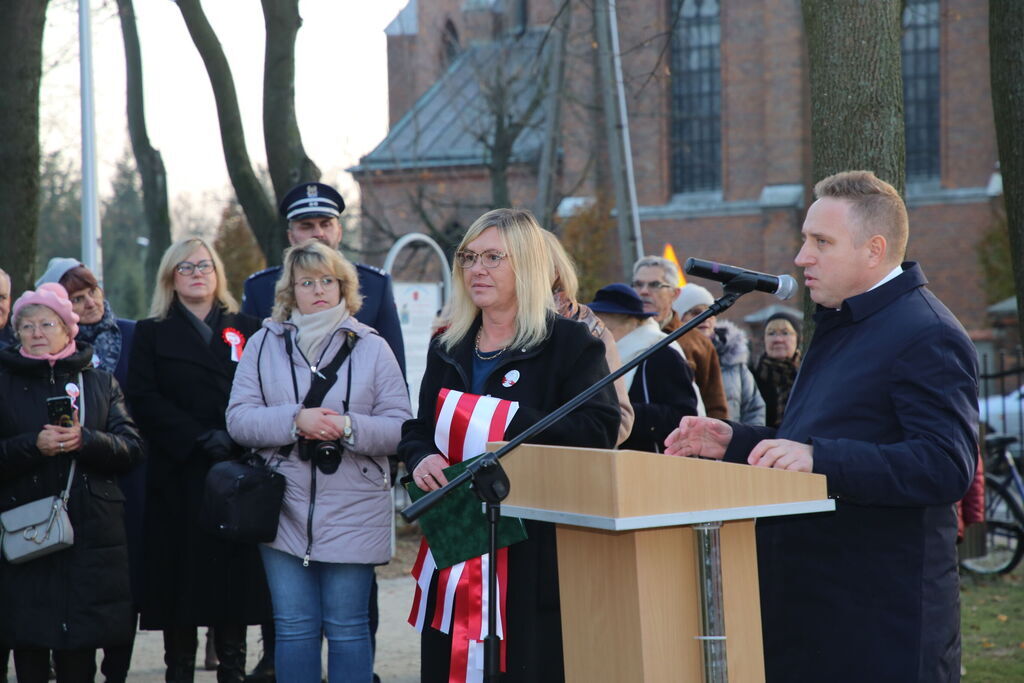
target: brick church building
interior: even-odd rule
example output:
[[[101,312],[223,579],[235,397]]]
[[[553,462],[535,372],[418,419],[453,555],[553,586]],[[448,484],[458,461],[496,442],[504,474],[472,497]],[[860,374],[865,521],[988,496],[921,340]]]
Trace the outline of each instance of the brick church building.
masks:
[[[612,190],[605,108],[593,3],[557,0],[411,0],[387,28],[391,132],[353,171],[362,191],[365,235],[381,228],[391,236],[417,231],[457,237],[478,215],[498,202],[532,208],[558,228],[558,222]],[[792,261],[799,245],[799,230],[812,188],[808,67],[799,0],[621,0],[617,3],[623,77],[639,215],[645,252],[658,253],[670,242],[682,260],[691,255],[769,272],[799,274]],[[987,326],[984,281],[976,246],[992,225],[1001,188],[990,95],[986,5],[974,0],[907,0],[904,18],[903,57],[908,200],[911,230],[909,257],[921,262],[934,290],[975,334]],[[740,317],[772,302],[761,295],[741,299],[729,317]],[[614,230],[602,236],[611,252],[621,251]],[[608,279],[623,278],[617,264]]]

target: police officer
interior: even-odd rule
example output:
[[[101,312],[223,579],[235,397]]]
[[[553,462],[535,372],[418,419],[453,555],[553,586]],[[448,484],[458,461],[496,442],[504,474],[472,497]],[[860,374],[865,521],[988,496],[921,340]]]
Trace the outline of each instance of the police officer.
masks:
[[[334,187],[318,182],[307,182],[294,186],[281,200],[278,209],[287,226],[289,244],[294,245],[309,239],[316,239],[337,250],[343,236],[339,218],[345,207],[344,200]],[[364,304],[355,316],[359,321],[376,329],[394,352],[404,378],[405,374],[404,346],[390,276],[379,268],[355,263]],[[269,316],[273,307],[275,286],[281,274],[282,266],[273,266],[250,275],[244,283],[242,312],[262,319]],[[274,624],[263,624],[263,656],[252,673],[246,677],[247,681],[274,681]],[[378,622],[377,583],[374,579],[370,597],[371,637],[375,636]]]
[[[336,249],[339,245],[343,234],[339,218],[345,207],[344,199],[332,186],[317,182],[307,182],[294,186],[279,203],[279,213],[288,223],[287,234],[291,246],[312,238]],[[362,307],[356,316],[359,321],[374,328],[388,343],[395,355],[404,376],[405,372],[404,346],[389,275],[376,267],[355,263],[359,280],[360,290],[364,298]],[[250,275],[244,285],[242,312],[262,319],[268,317],[273,307],[275,285],[281,274],[281,266],[273,266]]]

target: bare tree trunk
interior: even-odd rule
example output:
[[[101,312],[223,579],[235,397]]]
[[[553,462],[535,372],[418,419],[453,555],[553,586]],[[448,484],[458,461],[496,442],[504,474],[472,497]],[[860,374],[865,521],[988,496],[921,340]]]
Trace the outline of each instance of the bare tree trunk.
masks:
[[[989,32],[991,85],[1001,172],[1018,308],[1018,327],[1024,332],[1024,317],[1020,314],[1024,309],[1024,39],[1024,4],[1017,0],[989,0]]]
[[[48,0],[8,0],[4,7],[4,16],[0,24],[0,106],[0,189],[0,242],[2,253],[0,265],[11,275],[13,296],[33,285],[37,226],[39,221],[39,94],[41,75],[43,33]]]
[[[305,153],[295,115],[295,41],[302,22],[298,9],[298,0],[262,0],[266,32],[263,101],[264,136],[269,169],[276,196],[280,199],[296,183],[320,179],[321,171]]]
[[[815,181],[840,171],[867,169],[893,185],[902,195],[905,182],[904,118],[901,68],[902,0],[877,0],[865,3],[838,3],[825,0],[802,0],[809,56],[812,139],[812,174]]]
[[[137,168],[141,179],[144,209],[149,231],[149,244],[146,252],[145,273],[145,283],[154,283],[161,257],[171,243],[170,221],[167,191],[166,173],[160,152],[152,147],[147,133],[144,105],[143,76],[137,27],[132,0],[117,0],[126,60],[127,114],[129,133]]]
[[[281,264],[283,246],[286,240],[283,227],[278,220],[275,208],[261,185],[248,156],[236,92],[230,68],[221,46],[201,7],[199,0],[177,0],[177,4],[193,41],[207,69],[216,103],[227,169],[237,198],[269,264]]]
[[[849,170],[871,170],[903,194],[905,190],[905,144],[901,64],[902,0],[873,0],[869,2],[848,3],[825,0],[801,0],[809,57],[812,140],[812,177],[815,182],[834,173]],[[808,344],[813,332],[813,303],[805,293],[804,344]]]

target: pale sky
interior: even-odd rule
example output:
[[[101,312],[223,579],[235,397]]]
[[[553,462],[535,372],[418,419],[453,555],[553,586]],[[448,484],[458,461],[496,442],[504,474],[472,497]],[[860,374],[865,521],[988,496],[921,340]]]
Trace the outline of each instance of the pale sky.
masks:
[[[408,0],[301,0],[299,8],[303,21],[296,47],[296,104],[298,121],[307,153],[323,171],[324,181],[346,183],[340,173],[372,149],[387,132],[387,62],[384,29]],[[163,154],[172,205],[177,194],[186,192],[197,201],[209,191],[223,198],[229,185],[220,139],[213,96],[205,69],[189,37],[182,18],[173,0],[135,0],[143,63],[147,124],[151,143]],[[80,160],[80,122],[77,0],[52,0],[47,16],[41,115],[43,150],[63,149],[69,158]],[[202,3],[230,62],[239,99],[250,157],[254,164],[264,164],[261,97],[264,39],[263,19],[260,0],[206,0]],[[109,191],[109,176],[128,143],[125,109],[125,74],[123,44],[114,0],[91,0],[99,183],[101,197]]]

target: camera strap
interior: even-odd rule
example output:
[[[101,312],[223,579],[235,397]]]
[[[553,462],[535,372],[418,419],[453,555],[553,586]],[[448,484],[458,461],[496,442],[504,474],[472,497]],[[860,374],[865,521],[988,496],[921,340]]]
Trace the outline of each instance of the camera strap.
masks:
[[[358,340],[356,333],[351,331],[345,331],[346,338],[338,352],[329,364],[311,373],[312,377],[310,387],[301,404],[306,408],[320,407],[327,393],[337,380],[337,373],[341,366],[351,353]],[[293,347],[290,330],[285,329],[285,345],[293,382],[293,388],[298,401],[297,378],[295,372],[294,365],[291,361]],[[343,409],[347,414],[351,390],[352,376],[352,363],[348,366],[346,392],[343,401]]]

